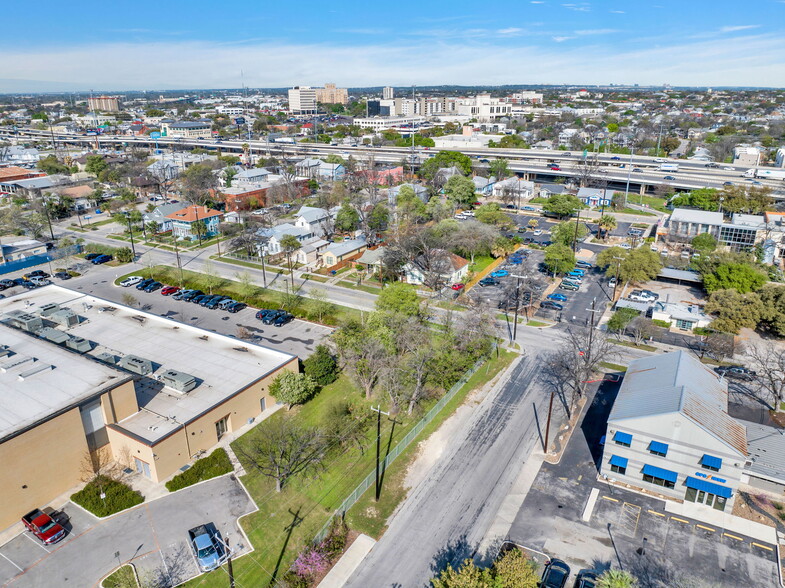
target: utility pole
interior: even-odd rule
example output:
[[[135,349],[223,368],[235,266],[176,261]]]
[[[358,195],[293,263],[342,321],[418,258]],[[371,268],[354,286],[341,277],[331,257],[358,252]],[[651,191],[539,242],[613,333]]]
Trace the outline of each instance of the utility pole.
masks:
[[[618,286],[620,269],[620,265],[624,258],[616,256],[618,257],[614,257],[614,260],[617,260],[617,266],[614,284],[612,303],[615,299],[616,291]]]
[[[380,410],[380,406],[375,408],[371,407],[371,411],[377,412],[377,426],[376,449],[376,464],[375,487],[375,501],[378,502],[380,495],[380,446],[381,424],[381,415],[389,416],[389,414]]]
[[[629,160],[628,167],[628,172],[625,191],[625,200],[624,205],[627,206],[627,204],[629,193],[629,187],[631,179],[632,165],[632,159],[634,151],[634,147],[631,147]],[[642,193],[641,195],[641,204],[642,202]]]
[[[528,279],[528,275],[511,275],[517,279],[515,298],[516,303],[515,308],[515,319],[513,329],[513,334],[512,341],[516,340],[517,336],[517,329],[519,310],[521,280]],[[527,316],[528,319],[528,313]]]
[[[577,212],[577,215],[575,228],[572,249],[574,255],[576,251],[577,240],[579,221],[580,223],[580,208]]]
[[[546,423],[546,428],[543,446],[543,452],[547,454],[547,450],[549,437],[549,433],[551,421],[552,412],[555,390],[551,389],[547,420]]]
[[[130,218],[130,214],[126,213],[125,214],[126,220],[128,225],[129,235],[130,236],[132,252],[134,259],[136,259],[135,244],[134,246],[133,232],[131,223]]]
[[[657,148],[657,152],[655,156],[660,157],[660,146],[664,123],[661,122],[660,127],[660,131],[658,137]]]
[[[226,551],[227,559],[227,571],[229,578],[229,588],[235,588],[235,582],[233,572],[232,556],[232,552],[229,543],[229,536],[227,533],[226,540],[222,539],[222,542]]]

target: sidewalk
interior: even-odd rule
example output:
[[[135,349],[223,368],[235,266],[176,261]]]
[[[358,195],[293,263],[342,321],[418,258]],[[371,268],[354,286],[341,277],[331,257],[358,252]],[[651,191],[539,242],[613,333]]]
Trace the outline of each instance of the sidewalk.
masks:
[[[331,570],[318,585],[321,588],[341,588],[348,580],[352,574],[377,542],[373,539],[365,534],[360,534],[350,546]]]
[[[719,527],[727,531],[738,533],[774,545],[778,543],[776,528],[742,518],[731,514],[708,508],[704,506],[688,502],[680,503],[669,500],[665,500],[665,511],[673,514],[687,517]]]

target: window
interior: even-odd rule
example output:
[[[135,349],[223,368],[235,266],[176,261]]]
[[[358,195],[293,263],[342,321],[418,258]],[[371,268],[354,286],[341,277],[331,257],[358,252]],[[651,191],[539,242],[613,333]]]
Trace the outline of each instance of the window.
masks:
[[[677,473],[672,471],[646,464],[643,468],[643,481],[666,488],[673,489],[678,477]]]
[[[610,461],[611,471],[622,475],[626,474],[628,459],[616,455],[612,455]]]
[[[690,331],[693,329],[695,322],[681,319],[676,319],[676,327],[681,330]]]
[[[618,431],[614,435],[613,439],[616,444],[626,447],[631,447],[632,436],[631,434]]]
[[[722,465],[722,459],[706,454],[704,454],[700,461],[701,467],[711,471],[718,472]]]
[[[643,481],[656,485],[671,489],[673,489],[675,486],[674,482],[653,476],[648,474],[643,474]]]
[[[651,441],[648,448],[649,452],[654,455],[661,457],[666,457],[668,450],[668,445],[657,441]]]

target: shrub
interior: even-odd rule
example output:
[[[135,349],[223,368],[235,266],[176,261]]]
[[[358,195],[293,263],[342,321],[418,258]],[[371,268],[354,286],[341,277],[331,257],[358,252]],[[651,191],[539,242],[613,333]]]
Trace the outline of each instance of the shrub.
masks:
[[[126,263],[132,261],[133,257],[131,249],[128,247],[114,247],[100,244],[90,243],[85,246],[84,251],[86,253],[95,253],[111,255],[118,261],[122,263]]]
[[[281,577],[281,582],[284,588],[309,588],[310,584],[309,580],[306,578],[297,574],[294,570],[289,570]]]
[[[334,518],[328,535],[320,545],[320,550],[332,561],[341,555],[346,546],[348,535],[348,528],[343,520],[338,517]]]
[[[70,497],[73,502],[99,517],[105,517],[145,502],[142,494],[123,483],[104,475],[98,475],[82,489]],[[102,500],[101,496],[102,492],[106,495]]]
[[[338,376],[338,365],[336,359],[330,352],[328,347],[323,344],[319,344],[312,355],[303,362],[305,374],[313,378],[319,386],[325,386],[335,381]]]
[[[328,567],[330,563],[328,556],[320,551],[318,547],[309,546],[299,553],[295,561],[292,566],[292,570],[298,575],[304,578],[311,578],[325,571]]]
[[[666,328],[670,328],[672,324],[668,321],[663,320],[659,319],[652,319],[652,324],[656,326]]]
[[[207,480],[233,471],[233,466],[229,459],[227,452],[224,448],[218,448],[207,457],[197,460],[190,468],[176,476],[166,483],[166,488],[171,492],[179,490],[201,481]]]
[[[296,404],[302,404],[308,401],[319,391],[319,387],[312,377],[304,374],[286,371],[276,377],[270,385],[270,394],[278,401],[287,404],[289,408]]]

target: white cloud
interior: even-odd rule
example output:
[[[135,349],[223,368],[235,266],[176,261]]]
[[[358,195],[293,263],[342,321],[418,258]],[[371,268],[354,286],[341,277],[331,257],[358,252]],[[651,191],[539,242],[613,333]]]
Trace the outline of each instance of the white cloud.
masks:
[[[531,0],[530,3],[536,5],[545,4],[545,2],[541,0]],[[785,0],[781,0],[784,2],[785,2]]]
[[[552,40],[558,43],[560,43],[574,38],[575,37],[567,36],[556,36],[552,37]]]
[[[510,28],[499,29],[497,32],[499,35],[508,36],[517,36],[523,33],[523,29],[515,27],[508,27]]]
[[[45,80],[61,87],[112,91],[142,89],[213,88],[239,87],[242,68],[246,85],[253,87],[284,87],[296,84],[322,84],[327,70],[332,81],[347,86],[430,84],[507,84],[516,83],[549,84],[638,83],[643,84],[768,86],[775,80],[785,79],[785,37],[774,35],[738,36],[731,45],[723,38],[675,42],[633,51],[618,45],[594,45],[591,51],[571,43],[539,45],[527,44],[511,47],[491,40],[467,44],[459,39],[445,38],[436,42],[427,38],[414,38],[408,43],[339,46],[324,44],[289,44],[269,41],[244,44],[240,52],[236,47],[201,41],[97,44],[68,47],[4,50],[0,92],[18,92],[35,87],[35,80]],[[559,37],[552,40],[562,43],[569,38]]]
[[[618,30],[614,29],[609,29],[598,29],[578,30],[574,31],[574,34],[580,36],[585,36],[604,35],[611,34],[619,32]]]
[[[625,14],[625,11],[619,10],[611,10],[610,13],[617,14]],[[785,3],[785,0],[783,0],[784,1]]]
[[[761,25],[738,25],[734,26],[725,26],[720,29],[720,32],[733,32],[752,29],[760,28]]]

